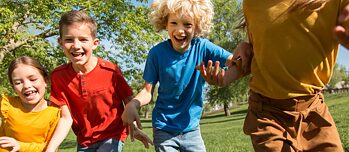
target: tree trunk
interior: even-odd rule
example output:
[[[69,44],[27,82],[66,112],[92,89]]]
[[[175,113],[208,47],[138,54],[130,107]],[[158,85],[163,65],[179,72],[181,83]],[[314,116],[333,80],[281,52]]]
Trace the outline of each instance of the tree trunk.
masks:
[[[230,112],[228,103],[224,103],[224,108],[225,116],[230,116]]]
[[[150,113],[148,109],[147,108],[144,112],[144,118],[147,119],[149,118],[149,113]]]

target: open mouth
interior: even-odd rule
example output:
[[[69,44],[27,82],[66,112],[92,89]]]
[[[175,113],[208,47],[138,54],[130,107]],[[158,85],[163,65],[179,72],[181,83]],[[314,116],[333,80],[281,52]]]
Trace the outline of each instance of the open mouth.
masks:
[[[33,91],[28,91],[24,92],[24,96],[27,97],[33,97],[39,92],[35,90],[31,90]]]
[[[77,53],[72,53],[70,54],[74,57],[81,57],[85,55],[85,53],[81,53],[75,52]]]
[[[185,41],[187,37],[186,36],[182,37],[178,37],[174,36],[175,40],[181,42]]]

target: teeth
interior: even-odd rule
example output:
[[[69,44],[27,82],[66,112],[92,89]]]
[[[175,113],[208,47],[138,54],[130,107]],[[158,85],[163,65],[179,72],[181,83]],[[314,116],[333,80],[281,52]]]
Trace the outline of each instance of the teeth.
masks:
[[[36,93],[36,91],[27,91],[29,92],[25,92],[24,95],[28,96],[34,93]]]
[[[86,53],[71,53],[71,55],[75,57],[82,56]]]
[[[184,40],[185,38],[186,37],[180,38],[176,37],[176,39],[180,40]]]

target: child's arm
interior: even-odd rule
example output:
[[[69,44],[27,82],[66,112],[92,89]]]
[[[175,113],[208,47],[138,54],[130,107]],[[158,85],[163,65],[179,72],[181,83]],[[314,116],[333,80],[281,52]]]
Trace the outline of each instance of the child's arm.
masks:
[[[136,97],[126,104],[125,109],[122,115],[122,119],[125,126],[127,126],[127,128],[129,131],[131,138],[132,142],[134,139],[134,135],[135,125],[132,123],[135,121],[138,128],[142,128],[140,120],[138,113],[138,109],[142,106],[149,103],[151,101],[153,88],[153,84],[151,84],[147,82],[146,81],[143,88],[136,96]]]
[[[0,152],[2,147],[3,148],[11,151],[12,152],[21,151],[25,151],[29,152],[33,151],[34,152],[38,151],[43,151],[47,143],[46,142],[42,143],[26,142],[22,142],[16,140],[16,139],[9,137],[5,136],[1,136],[3,137],[0,137],[0,146],[1,144]]]
[[[348,49],[349,49],[349,3],[344,9],[339,16],[337,22],[338,20],[339,25],[337,25],[334,29],[334,34],[337,39],[341,45],[342,45]]]
[[[67,135],[71,127],[73,121],[68,107],[66,106],[68,105],[64,105],[60,107],[61,111],[61,117],[56,128],[52,137],[47,147],[46,152],[52,152],[56,151],[56,150],[65,138]]]
[[[221,62],[217,61],[216,62],[213,68],[213,64],[211,60],[209,60],[206,68],[203,62],[198,66],[196,68],[201,71],[200,72],[203,77],[208,84],[212,85],[225,86],[242,77],[250,73],[251,59],[252,61],[253,53],[252,49],[253,51],[252,45],[246,42],[241,42],[238,46],[235,52],[234,51],[234,56],[232,55],[228,57],[225,64],[228,68],[228,70],[220,70],[219,66]]]

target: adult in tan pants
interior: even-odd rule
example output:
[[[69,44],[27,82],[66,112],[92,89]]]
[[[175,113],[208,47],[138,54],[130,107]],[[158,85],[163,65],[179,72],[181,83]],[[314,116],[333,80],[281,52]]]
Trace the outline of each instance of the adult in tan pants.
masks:
[[[250,135],[255,151],[262,152],[268,151],[283,152],[295,151],[299,152],[306,151],[316,151],[339,152],[343,150],[336,127],[321,92],[325,85],[330,81],[337,56],[339,43],[349,49],[349,0],[279,0],[275,1],[255,0],[243,0],[243,8],[251,51],[253,45],[253,57],[251,63],[251,71],[252,77],[249,83],[250,92],[248,113],[245,120],[244,127],[245,134]],[[212,71],[209,63],[206,67],[202,66],[198,68],[206,81],[210,84],[226,85],[226,78],[224,73],[220,73],[217,66]],[[235,60],[242,54],[250,54],[245,52],[234,52]],[[243,60],[242,65],[246,65],[249,61]],[[247,49],[237,49],[242,51]]]

